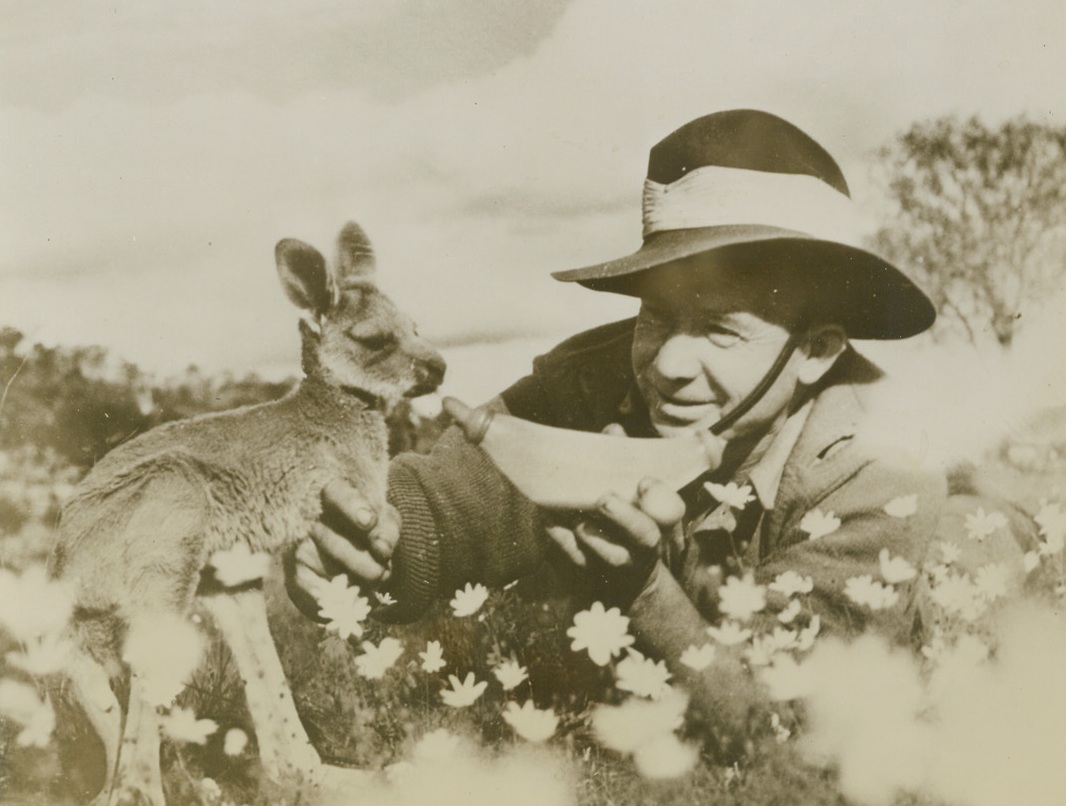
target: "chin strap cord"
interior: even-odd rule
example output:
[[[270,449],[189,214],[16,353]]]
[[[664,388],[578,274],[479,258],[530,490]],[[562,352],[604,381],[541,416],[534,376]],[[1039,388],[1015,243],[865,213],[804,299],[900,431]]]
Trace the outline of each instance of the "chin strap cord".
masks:
[[[806,335],[806,328],[798,327],[791,334],[773,363],[763,377],[747,396],[730,411],[709,428],[710,432],[715,435],[719,435],[734,424],[755,405],[756,405],[780,375],[792,354]]]

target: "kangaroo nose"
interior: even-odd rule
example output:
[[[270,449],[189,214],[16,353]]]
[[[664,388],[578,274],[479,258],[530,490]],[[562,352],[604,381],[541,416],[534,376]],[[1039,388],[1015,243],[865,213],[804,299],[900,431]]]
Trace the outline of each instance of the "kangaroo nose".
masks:
[[[417,378],[415,387],[411,391],[410,396],[414,397],[435,391],[443,380],[446,372],[446,363],[440,355],[435,355],[426,359],[420,360],[416,363],[415,369]]]

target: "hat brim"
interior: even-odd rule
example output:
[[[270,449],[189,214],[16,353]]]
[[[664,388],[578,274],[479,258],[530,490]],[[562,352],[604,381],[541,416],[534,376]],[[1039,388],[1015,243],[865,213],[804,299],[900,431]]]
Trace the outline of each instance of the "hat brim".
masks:
[[[895,266],[871,252],[845,244],[817,239],[799,232],[762,225],[734,225],[664,231],[648,236],[639,250],[623,258],[576,269],[555,272],[552,276],[561,281],[578,283],[592,289],[639,297],[636,279],[647,270],[683,259],[721,251],[745,261],[755,258],[771,260],[796,269],[798,278],[805,286],[814,288],[813,299],[817,300],[816,313],[822,320],[842,326],[850,337],[858,339],[902,339],[918,334],[929,328],[936,319],[936,310],[929,298]]]

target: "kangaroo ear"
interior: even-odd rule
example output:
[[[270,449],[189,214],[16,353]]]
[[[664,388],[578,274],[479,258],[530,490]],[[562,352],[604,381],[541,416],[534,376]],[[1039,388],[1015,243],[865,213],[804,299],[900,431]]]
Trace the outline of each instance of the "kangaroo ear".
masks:
[[[288,238],[278,242],[275,249],[276,265],[283,289],[290,300],[297,306],[318,316],[323,314],[329,309],[333,299],[333,282],[323,257],[317,249],[299,240]]]
[[[339,283],[343,288],[346,279],[351,278],[365,279],[373,276],[375,269],[375,260],[372,247],[368,237],[362,228],[354,222],[348,222],[341,231],[338,237],[338,258],[337,262]]]

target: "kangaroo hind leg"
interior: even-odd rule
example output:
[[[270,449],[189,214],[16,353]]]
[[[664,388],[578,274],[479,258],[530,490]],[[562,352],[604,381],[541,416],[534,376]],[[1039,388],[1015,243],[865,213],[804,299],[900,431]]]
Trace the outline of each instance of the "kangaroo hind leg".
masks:
[[[296,711],[295,704],[269,629],[265,599],[261,590],[253,589],[227,593],[202,596],[201,600],[231,650],[244,687],[249,712],[254,724],[261,762],[267,774],[277,781],[283,778],[297,778],[309,783],[317,783],[321,773],[320,757],[308,738]]]
[[[110,797],[121,744],[123,721],[122,708],[110,684],[110,678],[103,666],[78,647],[73,653],[67,665],[66,678],[72,696],[89,722],[103,746],[104,757],[103,783],[98,795],[93,801],[94,806],[103,806]],[[79,741],[70,749],[78,755],[73,759],[79,767],[88,763],[87,753],[93,757],[92,748]],[[87,782],[78,778],[76,772],[72,779],[81,784],[88,783],[91,787],[97,778],[99,770],[94,763]]]

